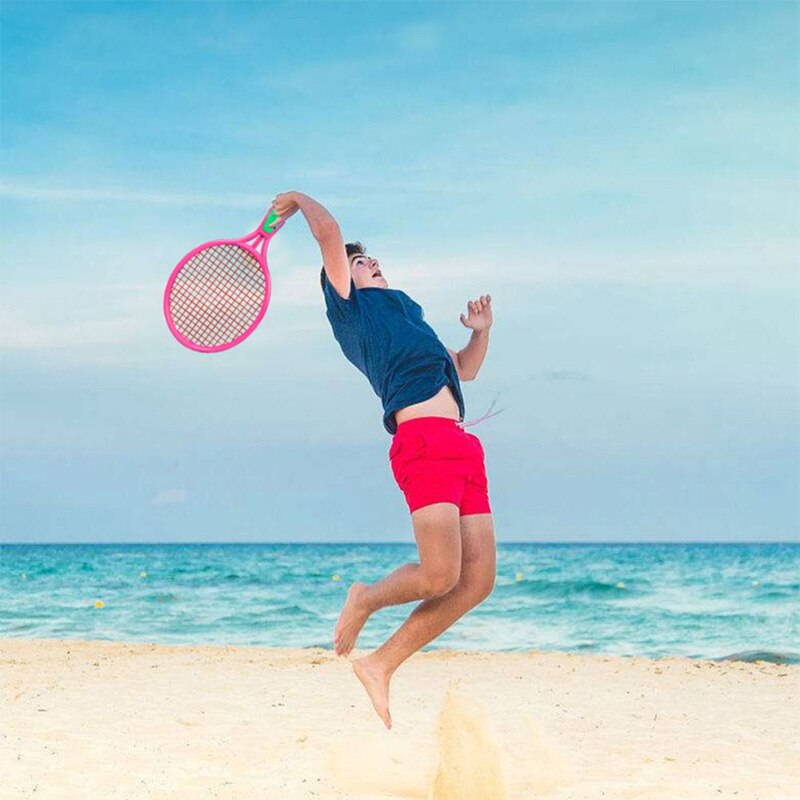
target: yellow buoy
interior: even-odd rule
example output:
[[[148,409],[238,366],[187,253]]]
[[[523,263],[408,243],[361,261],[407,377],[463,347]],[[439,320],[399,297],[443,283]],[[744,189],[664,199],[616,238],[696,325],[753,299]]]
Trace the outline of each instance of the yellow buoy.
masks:
[[[340,581],[341,579],[339,575],[337,574],[335,574],[332,576],[332,580],[335,581]]]
[[[524,574],[521,572],[517,572],[515,576],[516,581],[520,581],[524,579]]]
[[[139,573],[139,577],[142,578],[146,578],[148,577],[148,573],[146,571],[142,571]]]
[[[103,608],[105,604],[102,600],[96,600],[94,603],[94,608]]]
[[[622,581],[621,581],[616,584],[616,588],[622,589],[625,588],[625,583]]]

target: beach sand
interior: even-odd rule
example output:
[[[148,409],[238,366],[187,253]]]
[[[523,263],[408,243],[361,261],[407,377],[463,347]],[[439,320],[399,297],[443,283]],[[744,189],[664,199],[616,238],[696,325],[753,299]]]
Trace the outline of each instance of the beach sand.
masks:
[[[432,798],[436,800],[486,800],[632,798],[673,800],[699,798],[794,800],[800,796],[800,666],[542,653],[429,652],[415,655],[395,675],[392,692],[393,730],[386,731],[347,662],[328,651],[214,646],[173,646],[82,641],[0,639],[2,799],[79,800],[86,798],[246,798],[250,800]]]

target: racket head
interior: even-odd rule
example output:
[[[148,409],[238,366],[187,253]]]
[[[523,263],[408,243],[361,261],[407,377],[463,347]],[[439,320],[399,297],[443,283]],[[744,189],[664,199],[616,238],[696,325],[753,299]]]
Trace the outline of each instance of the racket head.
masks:
[[[216,240],[199,245],[184,256],[171,273],[164,292],[163,309],[168,327],[177,340],[189,349],[207,353],[224,351],[242,342],[256,329],[266,313],[271,294],[271,281],[266,262],[267,237],[261,238],[252,246],[247,238]]]

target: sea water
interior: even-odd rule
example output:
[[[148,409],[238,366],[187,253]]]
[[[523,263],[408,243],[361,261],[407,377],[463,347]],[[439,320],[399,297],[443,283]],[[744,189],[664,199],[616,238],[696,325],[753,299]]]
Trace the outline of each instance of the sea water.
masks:
[[[800,546],[789,544],[585,544],[499,543],[497,584],[492,595],[427,648],[510,651],[553,650],[631,655],[786,660],[797,663],[800,650]],[[412,544],[205,544],[128,544],[0,545],[0,636],[170,643],[211,643],[252,646],[332,647],[332,632],[350,582],[373,582],[418,555]],[[357,647],[375,648],[399,626],[414,606],[410,604],[380,610],[368,621]]]

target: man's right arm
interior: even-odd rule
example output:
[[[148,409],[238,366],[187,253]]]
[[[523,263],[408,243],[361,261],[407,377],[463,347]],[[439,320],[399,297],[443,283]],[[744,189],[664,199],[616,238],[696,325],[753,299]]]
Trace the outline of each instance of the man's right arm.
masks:
[[[326,273],[329,281],[339,295],[345,299],[349,298],[351,277],[349,264],[342,235],[337,222],[323,206],[312,198],[299,192],[289,192],[277,195],[273,203],[274,210],[283,218],[288,217],[298,209],[302,211],[311,232],[319,244]]]

